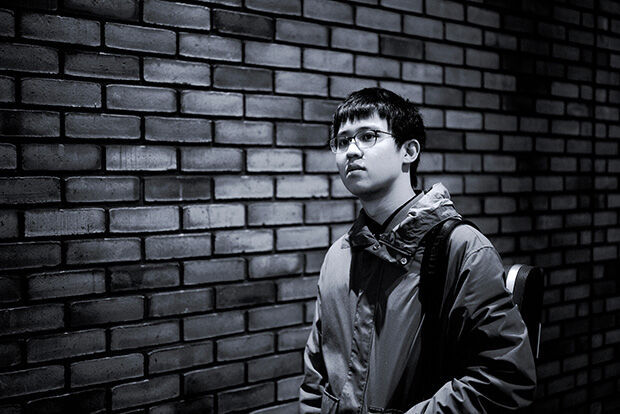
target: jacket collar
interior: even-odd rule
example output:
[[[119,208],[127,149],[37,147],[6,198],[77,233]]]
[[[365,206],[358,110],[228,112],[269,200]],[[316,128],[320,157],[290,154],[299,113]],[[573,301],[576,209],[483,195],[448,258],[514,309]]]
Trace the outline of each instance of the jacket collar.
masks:
[[[390,245],[413,253],[426,233],[435,225],[448,218],[455,217],[461,217],[456,211],[447,189],[440,183],[436,183],[421,196],[416,196],[387,226],[387,231],[379,236],[379,240]],[[361,248],[376,244],[377,240],[368,228],[366,224],[369,219],[363,209],[343,241],[355,248]]]

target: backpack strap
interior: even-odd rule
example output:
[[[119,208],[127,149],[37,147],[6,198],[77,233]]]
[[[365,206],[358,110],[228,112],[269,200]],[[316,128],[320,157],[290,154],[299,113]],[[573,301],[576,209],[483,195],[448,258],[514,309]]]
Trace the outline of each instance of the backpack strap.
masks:
[[[449,218],[434,226],[424,237],[423,242],[425,248],[421,265],[419,294],[424,320],[422,330],[421,355],[422,363],[429,379],[426,383],[427,388],[424,393],[428,397],[432,396],[443,383],[442,375],[446,373],[445,364],[445,344],[441,337],[442,333],[446,327],[445,322],[442,318],[444,303],[448,294],[453,288],[457,275],[447,275],[448,253],[448,247],[451,234],[460,225],[470,225],[477,229],[476,225],[469,221],[458,218]]]

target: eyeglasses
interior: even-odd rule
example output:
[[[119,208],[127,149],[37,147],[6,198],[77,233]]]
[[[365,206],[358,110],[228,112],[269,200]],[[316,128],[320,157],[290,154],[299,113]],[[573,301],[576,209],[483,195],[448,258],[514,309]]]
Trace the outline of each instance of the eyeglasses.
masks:
[[[359,149],[365,149],[373,147],[376,143],[380,133],[384,133],[394,137],[394,135],[388,132],[377,130],[362,130],[350,137],[344,136],[337,136],[329,140],[330,147],[333,153],[342,153],[347,151],[351,142],[354,141]]]

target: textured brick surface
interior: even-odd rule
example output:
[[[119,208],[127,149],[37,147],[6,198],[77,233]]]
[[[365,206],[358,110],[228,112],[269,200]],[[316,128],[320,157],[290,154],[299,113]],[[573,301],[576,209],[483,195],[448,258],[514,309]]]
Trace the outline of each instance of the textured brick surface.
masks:
[[[419,189],[443,181],[462,215],[478,224],[497,247],[505,263],[521,262],[547,268],[537,399],[531,412],[616,412],[618,405],[618,322],[619,186],[620,6],[612,0],[535,2],[428,0],[211,0],[35,0],[6,2],[0,8],[0,300],[0,413],[123,412],[133,413],[212,412],[294,413],[303,351],[312,319],[320,267],[328,245],[347,231],[360,206],[341,182],[327,142],[333,113],[340,100],[361,87],[383,86],[420,105],[428,135],[419,168]]]

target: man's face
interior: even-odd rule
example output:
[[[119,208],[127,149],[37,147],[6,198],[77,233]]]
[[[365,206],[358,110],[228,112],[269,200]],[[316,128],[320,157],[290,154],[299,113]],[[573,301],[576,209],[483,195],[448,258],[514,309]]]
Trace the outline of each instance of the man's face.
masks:
[[[408,174],[403,172],[403,162],[406,152],[403,146],[399,150],[394,139],[391,135],[380,133],[374,146],[370,148],[360,149],[355,141],[351,142],[346,152],[336,154],[336,161],[340,176],[346,188],[353,194],[364,200],[379,197],[395,184],[396,180],[408,179]],[[352,122],[347,121],[341,125],[337,135],[352,136],[362,129],[370,129],[391,132],[388,128],[387,121],[375,113],[370,117],[356,120]]]

